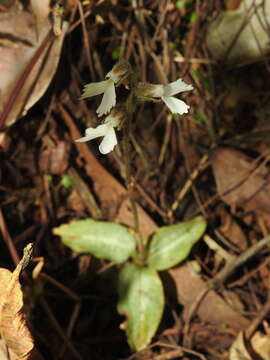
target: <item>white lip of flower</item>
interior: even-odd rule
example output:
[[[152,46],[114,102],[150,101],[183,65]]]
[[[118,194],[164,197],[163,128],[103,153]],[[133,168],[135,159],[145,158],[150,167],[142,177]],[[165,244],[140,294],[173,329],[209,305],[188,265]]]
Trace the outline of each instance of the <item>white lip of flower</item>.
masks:
[[[104,94],[101,103],[96,111],[99,118],[100,117],[110,112],[110,111],[116,104],[116,98],[115,85],[126,75],[129,70],[129,65],[124,61],[119,61],[106,76],[106,80],[99,82],[92,83],[85,85],[81,99],[83,99],[94,96],[99,95],[103,93]]]
[[[183,101],[172,96],[185,91],[189,91],[193,89],[193,86],[185,83],[182,79],[179,79],[166,85],[145,84],[145,90],[141,91],[141,95],[149,96],[154,97],[160,97],[165,103],[168,107],[172,113],[181,115],[188,112],[189,106]]]
[[[108,73],[106,77],[109,79],[99,82],[92,83],[85,85],[81,99],[83,99],[94,96],[99,95],[103,93],[104,94],[101,103],[96,111],[99,117],[103,115],[108,113],[115,105],[116,103],[115,82],[113,77],[107,76],[111,73]]]
[[[106,154],[112,151],[117,144],[117,140],[116,135],[114,128],[118,126],[120,122],[119,118],[112,115],[108,115],[110,116],[107,116],[104,123],[100,125],[95,128],[87,128],[85,131],[85,136],[76,140],[76,142],[84,142],[92,140],[99,137],[103,137],[103,139],[100,144],[99,146],[99,150],[102,154]]]

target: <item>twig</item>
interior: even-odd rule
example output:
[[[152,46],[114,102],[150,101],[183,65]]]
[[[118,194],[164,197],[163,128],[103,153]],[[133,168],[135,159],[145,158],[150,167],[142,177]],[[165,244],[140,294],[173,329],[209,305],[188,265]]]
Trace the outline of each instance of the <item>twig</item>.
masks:
[[[201,159],[198,166],[194,169],[189,178],[186,182],[184,186],[181,190],[177,196],[176,200],[173,203],[169,209],[167,213],[168,220],[172,219],[174,211],[177,209],[180,203],[183,199],[192,186],[194,181],[200,173],[205,167],[208,159],[208,155],[206,153]]]
[[[70,318],[70,319],[67,330],[67,337],[70,338],[74,327],[76,322],[78,318],[81,307],[81,304],[77,303],[78,304],[75,304],[72,314]],[[66,344],[63,344],[62,347],[59,352],[58,357],[60,359],[62,358],[64,353],[66,349]]]
[[[253,257],[262,249],[267,245],[270,243],[270,235],[268,235],[268,236],[262,239],[257,243],[252,246],[232,261],[227,264],[212,280],[208,282],[208,283],[209,288],[214,288],[220,285],[220,284],[224,284],[230,275],[238,268],[244,264]]]
[[[267,301],[257,315],[249,325],[247,329],[245,331],[246,336],[249,340],[251,338],[262,321],[267,315],[270,311],[270,298],[268,295],[268,299]]]
[[[190,328],[190,325],[193,318],[197,312],[198,309],[204,299],[208,293],[211,289],[207,287],[208,288],[204,288],[196,297],[196,298],[191,305],[188,313],[184,328],[183,330],[184,336],[183,344],[188,347],[192,347],[191,346],[188,336]]]
[[[52,284],[56,287],[60,289],[65,293],[72,298],[72,300],[79,303],[81,299],[80,298],[78,295],[68,288],[58,281],[47,274],[43,272],[42,271],[39,275],[40,278],[42,278],[48,282]]]
[[[59,324],[43,296],[41,296],[39,300],[40,300],[42,306],[48,317],[55,328],[57,332],[62,339],[66,345],[70,350],[76,359],[80,360],[84,360],[82,358],[68,338]]]
[[[153,360],[168,360],[181,357],[183,356],[183,352],[181,348],[177,349],[170,350],[168,351],[153,357]]]
[[[140,194],[144,199],[152,208],[155,211],[161,216],[164,218],[166,217],[166,215],[165,211],[162,210],[152,199],[146,192],[143,188],[139,183],[136,183],[136,188]]]
[[[102,213],[94,197],[86,183],[85,183],[79,175],[75,168],[71,167],[68,171],[69,176],[74,180],[76,187],[81,198],[84,203],[87,207],[91,215],[94,219],[99,219],[102,217]]]
[[[173,119],[171,114],[169,114],[166,118],[166,125],[165,134],[163,140],[159,157],[158,162],[158,164],[161,166],[163,164],[165,157],[166,152],[169,142],[171,134],[172,125],[172,121]]]
[[[0,229],[2,233],[3,238],[8,248],[12,259],[14,264],[16,265],[20,262],[20,258],[18,254],[17,250],[10,235],[3,216],[2,210],[0,207]]]
[[[95,74],[92,59],[90,54],[90,50],[88,33],[86,27],[85,21],[82,4],[81,3],[79,0],[77,0],[77,3],[81,19],[81,22],[83,34],[83,40],[86,52],[86,56],[90,73],[91,73],[92,80],[95,80]]]

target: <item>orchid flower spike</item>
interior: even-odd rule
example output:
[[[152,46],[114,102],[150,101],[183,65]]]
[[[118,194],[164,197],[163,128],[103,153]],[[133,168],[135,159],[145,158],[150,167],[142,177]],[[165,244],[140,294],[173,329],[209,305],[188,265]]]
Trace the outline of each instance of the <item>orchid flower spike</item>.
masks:
[[[185,83],[182,79],[179,79],[166,85],[161,85],[157,84],[157,85],[146,83],[139,83],[136,92],[137,96],[146,98],[148,97],[157,98],[161,98],[168,107],[172,113],[181,115],[188,112],[189,106],[183,101],[173,96],[177,94],[185,91],[189,91],[193,89],[193,86]]]
[[[96,111],[99,117],[110,112],[110,110],[116,105],[116,100],[115,85],[118,85],[122,80],[126,78],[126,77],[130,71],[130,66],[128,62],[122,60],[115,64],[111,71],[106,74],[106,80],[99,82],[92,83],[85,85],[81,99],[83,99],[94,96],[99,95],[103,93],[104,94],[101,103]]]
[[[117,139],[114,127],[115,128],[120,126],[123,119],[123,113],[115,109],[105,118],[104,123],[100,125],[95,128],[87,128],[85,131],[85,136],[76,140],[76,142],[84,142],[92,140],[99,137],[104,137],[99,146],[99,150],[102,154],[106,154],[112,151],[117,143]]]

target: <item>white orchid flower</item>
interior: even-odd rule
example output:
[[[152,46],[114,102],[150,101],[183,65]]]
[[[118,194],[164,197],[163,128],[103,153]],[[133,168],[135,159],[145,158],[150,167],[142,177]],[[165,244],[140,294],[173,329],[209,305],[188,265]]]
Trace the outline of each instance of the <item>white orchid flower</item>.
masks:
[[[108,113],[111,109],[111,108],[115,106],[116,102],[116,96],[114,82],[111,78],[107,78],[109,79],[99,82],[87,84],[84,88],[83,92],[82,99],[97,95],[104,94],[101,103],[96,111],[99,117],[103,115]]]
[[[193,86],[185,83],[182,79],[179,79],[166,85],[157,85],[146,83],[139,83],[138,88],[137,95],[139,96],[157,98],[161,98],[168,107],[172,113],[181,115],[188,112],[189,106],[183,101],[173,96],[179,93],[192,90]]]
[[[118,112],[113,111],[113,113],[107,116],[104,123],[100,125],[95,128],[87,128],[85,131],[85,136],[76,140],[76,142],[84,142],[92,140],[99,137],[104,137],[99,146],[99,150],[102,154],[106,154],[112,151],[117,143],[117,139],[116,134],[114,128],[120,125],[120,117]]]
[[[99,117],[106,114],[110,112],[111,109],[115,106],[116,102],[116,96],[115,87],[127,74],[130,70],[130,66],[127,62],[123,61],[119,61],[106,76],[106,80],[99,82],[92,83],[85,85],[81,99],[83,99],[97,95],[104,94],[101,103],[96,111]]]

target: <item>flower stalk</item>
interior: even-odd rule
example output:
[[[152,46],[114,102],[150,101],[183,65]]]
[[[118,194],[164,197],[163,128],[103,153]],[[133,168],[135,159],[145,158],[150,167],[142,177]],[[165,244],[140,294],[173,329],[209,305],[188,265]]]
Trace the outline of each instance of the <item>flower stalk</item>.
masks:
[[[155,102],[163,101],[168,108],[172,113],[181,115],[188,112],[189,106],[184,101],[177,98],[176,95],[183,92],[192,90],[193,86],[185,83],[182,78],[165,85],[139,82],[137,76],[132,70],[130,64],[126,61],[119,61],[105,77],[102,81],[88,84],[84,87],[81,99],[85,99],[95,96],[103,94],[101,102],[96,111],[98,117],[106,115],[105,120],[95,128],[87,128],[85,131],[85,136],[75,141],[82,142],[89,141],[99,137],[103,138],[99,146],[99,151],[103,154],[107,154],[113,150],[117,144],[117,139],[116,130],[122,130],[123,136],[123,151],[125,170],[125,179],[131,205],[132,212],[134,220],[134,227],[137,233],[139,233],[139,222],[134,195],[134,180],[132,176],[131,161],[130,163],[131,153],[130,134],[134,123],[133,119],[137,104],[142,101],[150,101]],[[122,104],[117,105],[117,97],[116,90],[121,84],[130,92]],[[140,236],[138,236],[137,246],[140,254],[143,258],[144,252],[144,246]]]

